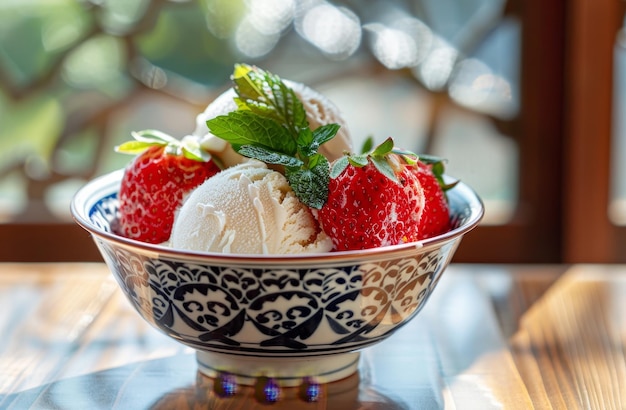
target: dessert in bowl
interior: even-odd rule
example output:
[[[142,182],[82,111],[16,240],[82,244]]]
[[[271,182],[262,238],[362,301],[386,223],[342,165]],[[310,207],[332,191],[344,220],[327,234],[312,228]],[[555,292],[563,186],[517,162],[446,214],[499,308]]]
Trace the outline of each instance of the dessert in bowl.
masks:
[[[461,182],[448,192],[453,226],[448,232],[422,241],[372,249],[299,255],[245,255],[183,251],[160,245],[144,243],[115,234],[112,228],[118,212],[117,193],[123,171],[117,171],[87,183],[74,197],[71,210],[77,223],[90,232],[105,261],[128,300],[145,320],[167,335],[197,350],[199,370],[212,377],[224,371],[236,375],[239,383],[251,383],[259,376],[273,377],[287,385],[299,382],[308,375],[323,383],[347,377],[356,370],[360,349],[381,341],[417,315],[429,298],[464,235],[478,224],[483,214],[483,205],[473,190]]]
[[[307,146],[285,154],[288,143],[278,146],[283,151],[269,156],[281,160],[270,167],[254,159],[221,167],[222,171],[214,169],[177,204],[171,229],[158,238],[170,238],[166,243],[132,236],[133,232],[152,235],[151,226],[161,223],[162,206],[149,207],[160,217],[138,221],[150,229],[137,228],[137,212],[144,217],[149,208],[135,204],[142,196],[136,195],[136,168],[145,173],[147,160],[138,159],[140,164],[93,179],[77,192],[71,204],[72,217],[90,234],[127,299],[146,321],[172,338],[196,350],[199,371],[211,377],[233,379],[236,383],[251,384],[267,377],[285,386],[299,385],[305,380],[326,383],[345,378],[357,370],[360,350],[384,340],[418,314],[431,295],[464,235],[479,223],[484,212],[481,200],[469,186],[437,172],[436,188],[445,187],[445,228],[422,238],[420,233],[433,227],[422,223],[441,219],[441,210],[427,212],[433,189],[420,181],[417,157],[395,148],[389,139],[365,155],[351,157],[338,155],[332,165]],[[301,179],[293,177],[305,166],[320,166],[324,172],[305,170],[325,181],[323,198],[306,186],[304,198],[298,190]],[[323,145],[339,127],[331,126],[317,132],[300,134],[296,141]],[[228,152],[228,161],[243,153],[258,153],[259,149],[245,149],[245,144],[230,140],[237,152]],[[217,122],[206,121],[212,132],[219,134],[228,118],[223,117]],[[165,178],[167,189],[157,195],[166,196],[180,186]],[[352,219],[354,215],[368,219],[376,229]],[[267,145],[261,147],[262,157],[267,159]],[[219,159],[220,152],[212,151],[211,156]],[[440,166],[431,162],[427,170]],[[169,139],[156,134],[160,142]],[[342,195],[351,195],[348,203]]]

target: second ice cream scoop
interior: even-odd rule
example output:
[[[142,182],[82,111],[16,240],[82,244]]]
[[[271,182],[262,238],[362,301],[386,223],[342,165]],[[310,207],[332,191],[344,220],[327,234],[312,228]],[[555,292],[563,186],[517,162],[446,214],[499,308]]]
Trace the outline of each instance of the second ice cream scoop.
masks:
[[[251,160],[227,169],[211,178],[201,185],[187,198],[179,211],[175,221],[170,242],[173,248],[197,251],[242,254],[286,254],[327,252],[331,250],[332,243],[328,236],[322,232],[310,210],[298,200],[286,179],[283,175],[270,169],[261,161]]]
[[[283,80],[295,93],[301,101],[305,108],[310,128],[314,129],[322,125],[334,123],[339,124],[340,128],[335,137],[321,146],[319,152],[325,156],[330,162],[342,156],[344,152],[350,152],[352,148],[351,135],[337,106],[319,92],[303,84],[287,80]],[[242,162],[244,158],[233,150],[229,143],[211,134],[206,125],[206,121],[221,115],[225,115],[238,109],[234,99],[237,95],[234,89],[230,88],[215,99],[196,119],[196,128],[193,134],[200,138],[201,145],[225,168]]]

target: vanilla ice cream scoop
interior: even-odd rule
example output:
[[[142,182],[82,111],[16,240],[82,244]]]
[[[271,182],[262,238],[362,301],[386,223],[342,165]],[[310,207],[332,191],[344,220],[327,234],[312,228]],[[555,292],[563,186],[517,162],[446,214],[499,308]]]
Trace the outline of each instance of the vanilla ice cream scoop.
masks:
[[[350,134],[345,122],[335,104],[318,92],[303,84],[286,80],[282,81],[292,89],[301,101],[306,111],[310,128],[313,130],[322,125],[333,123],[339,124],[340,128],[335,137],[321,146],[319,151],[331,162],[342,156],[345,151],[351,152],[352,146]],[[193,134],[201,139],[200,143],[220,164],[224,168],[243,162],[243,158],[232,149],[229,143],[211,134],[205,122],[220,115],[226,115],[230,112],[238,109],[234,99],[237,95],[233,88],[230,88],[215,99],[196,119],[196,128]]]
[[[188,196],[176,215],[170,242],[173,248],[196,251],[241,254],[289,254],[327,252],[332,248],[332,241],[319,227],[309,208],[299,201],[286,179],[281,173],[268,169],[264,163],[256,160],[251,160],[227,169],[208,179]]]

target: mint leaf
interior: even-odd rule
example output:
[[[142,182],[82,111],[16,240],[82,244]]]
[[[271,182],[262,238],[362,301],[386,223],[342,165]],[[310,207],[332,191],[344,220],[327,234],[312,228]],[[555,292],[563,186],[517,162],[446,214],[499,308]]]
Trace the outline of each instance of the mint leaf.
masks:
[[[236,64],[234,69],[233,78],[232,76],[233,81],[236,85],[238,94],[242,100],[249,99],[256,101],[265,97],[261,89],[263,85],[252,80],[250,76],[250,72],[253,71],[253,67],[245,64]]]
[[[296,143],[287,130],[275,121],[270,118],[260,116],[249,111],[234,111],[225,116],[219,116],[207,121],[207,125],[212,134],[229,142],[235,147],[237,145],[254,145],[263,147],[273,151],[280,152],[289,155],[295,155],[297,148]]]
[[[259,115],[274,119],[289,130],[292,134],[297,135],[302,128],[308,128],[305,108],[293,90],[285,85],[279,77],[256,67],[244,65],[236,65],[233,79],[238,97],[238,106],[246,108]]]
[[[319,127],[313,131],[312,136],[312,140],[310,144],[307,148],[306,155],[312,155],[317,152],[320,146],[324,143],[334,138],[338,131],[340,127],[338,124],[327,124]]]
[[[314,155],[309,158],[309,162],[308,164],[310,168],[315,168],[319,166],[322,166],[326,168],[326,172],[329,172],[329,163],[326,157],[319,153]]]
[[[294,91],[277,76],[254,66],[237,63],[232,78],[237,96],[234,100],[238,108],[234,112],[208,120],[207,125],[212,134],[229,142],[235,151],[245,156],[263,161],[269,164],[281,165],[285,167],[285,175],[298,198],[309,207],[321,208],[327,200],[330,169],[329,161],[317,151],[320,146],[334,137],[339,129],[339,124],[330,124],[311,130],[308,123],[306,109]]]
[[[286,167],[293,167],[295,168],[303,166],[303,161],[295,157],[268,150],[262,147],[250,145],[244,145],[238,148],[237,152],[242,155],[247,157],[256,159],[264,162],[270,164],[282,165]]]
[[[287,169],[286,174],[287,179],[301,201],[311,207],[319,210],[325,203],[328,196],[328,188],[330,177],[328,160],[323,156],[318,154],[312,162],[316,164],[308,169],[298,168],[300,169]]]
[[[297,136],[296,141],[297,146],[299,147],[303,155],[309,156],[315,154],[318,150],[312,150],[309,148],[313,142],[314,138],[313,131],[308,127],[300,130]]]

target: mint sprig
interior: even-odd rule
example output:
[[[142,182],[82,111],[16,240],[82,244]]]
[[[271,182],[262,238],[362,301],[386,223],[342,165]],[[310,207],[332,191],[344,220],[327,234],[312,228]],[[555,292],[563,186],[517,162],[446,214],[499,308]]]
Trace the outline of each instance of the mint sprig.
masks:
[[[330,177],[328,160],[317,152],[320,146],[334,137],[339,129],[339,124],[327,124],[311,130],[307,120],[305,107],[292,89],[285,84],[278,76],[254,66],[239,63],[235,68],[232,78],[236,95],[235,99],[238,109],[228,114],[207,120],[207,125],[212,134],[229,142],[235,151],[244,156],[260,160],[269,164],[284,166],[285,175],[296,195],[302,202],[310,207],[320,209],[326,202]]]
[[[235,90],[238,96],[235,101],[240,110],[249,110],[261,116],[273,119],[284,126],[291,132],[297,135],[302,129],[308,128],[308,122],[306,116],[306,110],[294,91],[283,82],[280,77],[257,67],[244,64],[236,64],[232,78],[235,85]]]
[[[231,143],[237,152],[240,146],[252,145],[262,147],[266,149],[283,153],[289,155],[294,155],[297,151],[297,145],[290,132],[286,128],[276,121],[271,118],[262,116],[251,111],[235,111],[223,116],[219,116],[213,119],[207,121],[210,131],[215,135]]]

